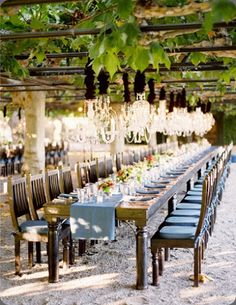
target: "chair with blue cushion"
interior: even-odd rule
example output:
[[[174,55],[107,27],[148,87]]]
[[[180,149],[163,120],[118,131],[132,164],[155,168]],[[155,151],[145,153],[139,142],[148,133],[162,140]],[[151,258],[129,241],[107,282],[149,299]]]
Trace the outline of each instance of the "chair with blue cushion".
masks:
[[[162,224],[151,239],[152,264],[153,270],[153,285],[158,286],[158,275],[162,275],[164,262],[163,261],[163,253],[162,248],[168,249],[169,248],[194,248],[194,286],[197,287],[199,283],[199,275],[201,271],[201,266],[202,240],[205,236],[204,233],[209,202],[211,190],[209,186],[209,177],[208,175],[204,181],[203,188],[201,210],[176,210],[171,213]],[[183,221],[181,222],[178,218],[179,218]]]
[[[40,174],[32,175],[28,174],[27,177],[28,192],[29,198],[29,202],[33,219],[38,220],[45,220],[44,215],[42,212],[43,206],[47,201],[46,199],[45,182],[45,177],[41,172]],[[72,241],[71,232],[68,236],[69,242],[69,263],[73,265],[74,258],[73,245]],[[70,224],[69,219],[61,219],[60,224],[62,232],[71,230],[70,229]],[[36,262],[39,263],[41,262],[41,247],[40,243],[36,243]],[[65,172],[67,172],[68,168],[64,168]],[[41,211],[41,215],[39,215],[40,210]]]
[[[21,275],[20,245],[21,240],[26,240],[28,243],[28,261],[29,267],[33,267],[33,243],[39,243],[43,242],[48,243],[48,225],[46,221],[38,219],[34,206],[30,204],[26,180],[26,177],[17,178],[13,180],[12,177],[8,177],[8,190],[10,210],[14,232],[12,233],[15,239],[15,275]],[[59,239],[63,239],[63,260],[66,266],[68,264],[69,256],[67,247],[70,236],[70,227],[66,226],[64,229],[59,231]],[[36,258],[39,260],[39,257]]]

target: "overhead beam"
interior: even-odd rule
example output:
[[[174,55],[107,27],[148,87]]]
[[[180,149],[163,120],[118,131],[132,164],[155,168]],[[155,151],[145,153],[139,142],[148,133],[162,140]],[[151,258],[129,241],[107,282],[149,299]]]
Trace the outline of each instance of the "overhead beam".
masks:
[[[185,63],[177,64],[177,63],[171,65],[170,69],[167,69],[164,65],[160,65],[159,72],[181,71],[223,71],[228,69],[228,66],[226,66],[221,63],[210,63],[200,64],[197,66],[192,65],[194,64],[189,63]],[[65,67],[37,68],[29,69],[30,75],[33,76],[59,75],[72,75],[76,74],[83,75],[85,74],[84,68],[79,67],[75,67],[65,66]],[[144,71],[149,72],[157,72],[157,70],[153,68],[148,68]],[[123,70],[126,71],[133,73],[135,71],[129,68]],[[117,73],[123,73],[123,71],[121,71]]]
[[[96,35],[100,33],[101,29],[97,28],[95,29],[89,28],[91,29],[75,29],[73,28],[68,30],[52,31],[26,32],[14,33],[4,34],[0,34],[0,40],[14,40],[36,38],[46,38],[67,37],[73,37],[87,35]],[[202,28],[202,23],[185,23],[181,24],[162,24],[154,25],[140,26],[141,32],[156,32],[174,30],[180,30],[195,29],[197,30]],[[228,23],[224,22],[215,23],[213,26],[213,29],[226,28],[236,28],[236,20]]]
[[[217,79],[182,79],[180,80],[162,80],[161,83],[167,84],[171,83],[175,84],[176,83],[204,83],[215,83],[219,80]],[[232,81],[234,81],[234,79],[229,80]]]
[[[206,52],[227,51],[235,51],[236,49],[236,45],[232,45],[234,46],[221,46],[201,47],[184,47],[169,49],[171,48],[164,48],[164,50],[168,53],[172,54],[177,53],[183,53],[202,52]],[[49,53],[45,54],[46,58],[49,59],[58,58],[74,58],[78,57],[80,58],[89,56],[89,52],[68,52],[66,53]],[[16,54],[15,59],[20,60],[24,60],[28,59],[29,55],[30,54],[23,54],[21,55],[17,55]]]
[[[48,4],[64,2],[76,2],[76,0],[5,0],[1,7],[10,7],[24,5],[42,4]]]

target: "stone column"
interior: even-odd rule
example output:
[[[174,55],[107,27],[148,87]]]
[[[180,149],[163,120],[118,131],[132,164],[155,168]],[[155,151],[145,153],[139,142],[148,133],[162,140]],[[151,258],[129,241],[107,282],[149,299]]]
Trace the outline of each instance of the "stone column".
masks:
[[[45,170],[45,149],[44,145],[45,131],[45,126],[44,122],[45,116],[45,102],[46,92],[35,92],[31,91],[18,94],[14,93],[12,96],[13,102],[19,104],[23,106],[25,111],[26,129],[25,137],[24,150],[24,160],[23,171],[28,171],[33,174],[37,173],[41,170]]]

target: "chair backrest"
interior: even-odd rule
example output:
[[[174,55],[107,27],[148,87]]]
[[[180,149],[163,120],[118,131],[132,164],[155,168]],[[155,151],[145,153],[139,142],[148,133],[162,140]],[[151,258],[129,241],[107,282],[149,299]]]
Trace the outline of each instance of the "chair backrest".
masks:
[[[134,151],[134,162],[138,163],[139,161],[140,163],[140,156],[139,151]]]
[[[14,180],[9,175],[8,180],[8,194],[9,198],[10,212],[14,229],[19,232],[20,230],[19,225],[18,218],[25,216],[27,220],[31,219],[31,213],[30,209],[28,196],[27,189],[26,177],[22,177],[14,179]]]
[[[118,172],[122,167],[122,162],[121,153],[116,153],[116,171]]]
[[[143,149],[141,149],[140,152],[140,161],[144,161],[145,155],[145,153]]]
[[[128,158],[129,156],[129,165],[133,165],[134,163],[134,152],[133,151],[129,151]]]
[[[46,197],[45,182],[45,178],[44,176],[41,172],[40,174],[32,175],[28,174],[27,176],[27,180],[29,195],[29,201],[32,213],[32,218],[35,219],[39,219],[39,217],[37,213],[37,210],[41,209],[43,206],[47,201]]]
[[[198,224],[195,235],[195,240],[197,239],[204,228],[204,225],[206,221],[207,214],[208,214],[210,210],[210,206],[212,202],[213,196],[214,188],[216,181],[216,166],[214,166],[209,173],[205,176],[203,184],[202,199],[200,215]]]
[[[129,155],[127,152],[123,152],[122,155],[122,164],[125,165],[129,165],[130,164]]]
[[[88,164],[88,168],[89,182],[92,183],[96,183],[98,180],[97,168],[97,164],[96,160],[92,161],[89,161]]]
[[[59,173],[58,169],[54,170],[47,170],[45,174],[45,181],[46,189],[47,201],[50,201],[58,197],[61,193],[62,192],[60,188],[59,179]]]
[[[59,177],[60,187],[63,193],[69,194],[69,193],[73,192],[74,189],[73,186],[71,171],[70,167],[64,167],[60,166],[59,169]]]
[[[78,184],[79,188],[83,188],[89,181],[88,170],[88,166],[86,162],[77,162],[75,166],[75,170],[77,177]]]
[[[106,170],[105,157],[101,158],[96,158],[96,163],[97,177],[100,178],[105,178],[107,177],[106,172]],[[90,182],[92,182],[91,180]]]
[[[113,174],[114,173],[113,166],[113,161],[111,156],[107,157],[106,158],[106,174],[107,178],[108,176]]]

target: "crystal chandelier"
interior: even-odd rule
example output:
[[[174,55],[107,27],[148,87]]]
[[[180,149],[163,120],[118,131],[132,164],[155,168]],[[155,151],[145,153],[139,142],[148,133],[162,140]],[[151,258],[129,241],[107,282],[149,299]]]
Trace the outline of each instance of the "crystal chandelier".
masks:
[[[96,100],[87,101],[87,116],[89,120],[93,122],[96,128],[98,137],[105,143],[108,144],[112,143],[114,141],[117,134],[116,126],[117,118],[116,112],[111,108],[110,104],[110,100],[109,96],[101,96],[101,97],[94,99]]]
[[[155,111],[153,106],[149,104],[145,97],[145,93],[137,94],[137,98],[133,104],[123,106],[121,111],[122,115],[120,117],[120,122],[126,139],[128,143],[134,142],[135,143],[141,143],[143,138],[148,142],[150,138],[150,134],[153,115]]]

